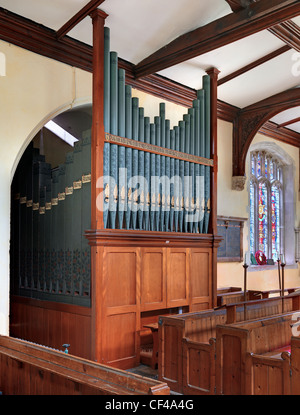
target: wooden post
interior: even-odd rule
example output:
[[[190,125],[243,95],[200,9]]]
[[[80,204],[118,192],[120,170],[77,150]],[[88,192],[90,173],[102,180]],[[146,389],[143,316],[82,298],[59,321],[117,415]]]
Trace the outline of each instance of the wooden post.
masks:
[[[284,314],[284,268],[286,264],[285,265],[285,260],[282,260],[281,264],[282,270],[282,282],[281,286],[282,286],[281,290],[282,302],[282,311]]]
[[[103,229],[103,215],[99,205],[97,208],[97,199],[100,193],[103,192],[103,187],[97,188],[98,179],[103,176],[103,152],[105,136],[104,125],[104,24],[107,14],[97,8],[91,14],[93,26],[93,100],[92,123],[92,137],[91,148],[92,146],[91,171],[92,175],[91,180],[91,196],[92,200],[91,217],[91,229]]]
[[[244,319],[246,322],[246,316],[247,318],[246,311],[247,294],[247,270],[248,266],[245,261],[244,265],[243,263],[244,273]]]
[[[213,236],[213,240],[217,234],[217,179],[218,167],[217,144],[217,100],[217,88],[218,74],[221,72],[215,68],[211,68],[206,73],[210,76],[211,84],[211,152],[211,157],[214,162],[214,166],[211,170],[211,191],[210,204],[211,208],[210,219],[209,231]],[[212,286],[212,299],[213,307],[217,306],[217,247],[214,242],[213,250],[212,267],[212,275],[213,279]]]
[[[103,154],[105,134],[104,127],[104,24],[107,14],[97,8],[89,15],[92,19],[93,29],[93,100],[92,123],[91,158],[91,230],[96,231],[103,228],[103,213],[97,204],[97,199],[102,191],[103,193],[103,187],[96,188],[99,178],[103,177]],[[100,272],[101,266],[99,252],[101,249],[93,244],[91,247],[91,291],[92,323],[91,353],[92,359],[100,362],[101,352],[101,304],[102,294],[101,279],[98,274],[98,269]]]
[[[280,260],[279,255],[277,261],[278,267],[278,271],[279,285],[279,289],[281,292],[281,282],[280,267]]]

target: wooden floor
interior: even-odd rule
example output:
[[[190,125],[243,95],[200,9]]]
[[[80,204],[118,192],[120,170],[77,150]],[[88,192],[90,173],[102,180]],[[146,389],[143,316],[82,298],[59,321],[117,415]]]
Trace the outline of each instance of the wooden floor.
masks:
[[[141,364],[138,366],[127,370],[127,371],[138,375],[156,380],[158,380],[158,371],[157,369],[153,369],[149,366]],[[170,390],[170,395],[181,395],[181,394],[174,391]]]
[[[157,369],[153,369],[149,366],[141,364],[138,366],[127,370],[127,371],[135,374],[153,379],[158,379],[158,371]]]

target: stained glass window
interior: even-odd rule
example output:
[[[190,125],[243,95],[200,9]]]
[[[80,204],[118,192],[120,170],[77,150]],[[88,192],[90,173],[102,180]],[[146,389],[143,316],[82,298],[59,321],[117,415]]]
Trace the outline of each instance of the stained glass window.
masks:
[[[259,240],[258,247],[260,251],[262,251],[268,258],[268,200],[268,192],[266,183],[260,181],[258,189],[259,189],[258,196],[258,226]]]
[[[259,250],[263,252],[267,259],[272,259],[276,261],[281,250],[282,228],[282,222],[281,218],[282,212],[282,168],[279,162],[270,155],[263,152],[255,152],[251,154],[250,202],[250,250],[253,255]]]

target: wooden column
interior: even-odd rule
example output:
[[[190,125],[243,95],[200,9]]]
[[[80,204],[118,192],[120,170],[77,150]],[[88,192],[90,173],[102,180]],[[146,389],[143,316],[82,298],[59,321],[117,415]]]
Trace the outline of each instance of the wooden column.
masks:
[[[99,194],[103,191],[103,187],[98,187],[100,182],[97,181],[103,176],[103,157],[98,155],[103,155],[104,141],[105,137],[104,124],[104,24],[107,14],[97,8],[91,14],[93,26],[93,99],[92,122],[92,140],[91,145],[92,149],[91,170],[92,175],[91,180],[91,196],[92,200],[91,225],[92,229],[103,229],[103,215],[101,210],[97,204],[97,197],[99,204],[100,200]]]
[[[97,8],[89,15],[92,19],[93,29],[93,100],[92,123],[91,158],[91,229],[95,231],[103,228],[103,213],[97,204],[97,197],[99,202],[101,192],[103,192],[103,187],[97,187],[99,178],[103,177],[103,154],[105,134],[104,127],[104,25],[107,14]],[[101,344],[101,316],[99,312],[102,308],[97,306],[101,298],[102,287],[101,286],[101,279],[97,278],[97,270],[100,266],[99,261],[101,255],[96,254],[100,247],[92,246],[91,249],[91,299],[92,313],[91,326],[91,353],[92,359],[97,360],[101,354],[100,350]]]
[[[217,107],[218,103],[217,96],[217,86],[219,70],[215,68],[212,68],[207,71],[207,73],[210,77],[211,83],[210,87],[211,91],[211,157],[214,162],[214,166],[211,170],[211,208],[209,232],[213,235],[213,238],[217,237],[217,180],[218,166],[217,143]],[[217,251],[219,242],[216,244],[214,239],[212,253],[212,299],[213,307],[217,306]]]

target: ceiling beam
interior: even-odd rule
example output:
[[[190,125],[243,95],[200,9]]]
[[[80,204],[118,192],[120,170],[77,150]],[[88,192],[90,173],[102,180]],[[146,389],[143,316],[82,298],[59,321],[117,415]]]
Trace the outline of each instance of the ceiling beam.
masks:
[[[182,35],[143,60],[135,66],[135,73],[136,77],[142,77],[180,63],[251,35],[296,16],[300,14],[300,2],[296,0],[265,0],[254,3],[247,8],[235,13],[231,13],[204,26]]]
[[[289,20],[273,26],[268,29],[269,31],[292,48],[299,52],[300,52],[300,30],[299,26],[295,23],[293,21]]]
[[[278,24],[276,24],[268,29],[268,31],[277,37],[292,48],[299,52],[300,52],[300,29],[298,25],[292,21],[289,20]],[[254,1],[252,0],[225,0],[230,6],[233,12],[235,13],[241,10],[246,7],[249,7],[249,3]],[[261,1],[259,0],[253,0],[256,1]]]
[[[281,124],[279,124],[278,123],[277,128],[287,127],[286,126],[294,124],[298,122],[300,122],[300,117],[297,117],[297,118],[290,120]]]
[[[249,64],[222,78],[218,81],[218,86],[219,86],[243,74],[253,69],[258,66],[263,64],[272,59],[290,50],[291,48],[290,46],[286,45],[280,48]]]
[[[61,39],[63,37],[72,29],[86,17],[94,10],[106,0],[92,0],[87,3],[87,4],[59,29],[56,33],[56,35],[57,39]]]

